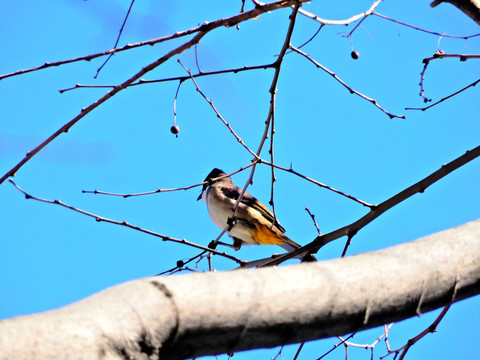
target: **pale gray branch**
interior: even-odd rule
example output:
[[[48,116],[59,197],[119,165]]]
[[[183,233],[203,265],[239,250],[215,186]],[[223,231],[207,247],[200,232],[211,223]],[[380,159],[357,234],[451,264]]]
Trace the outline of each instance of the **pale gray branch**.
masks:
[[[228,353],[263,347],[270,347],[345,334],[412,317],[480,293],[480,219],[415,241],[383,250],[330,261],[273,268],[150,278],[133,281],[113,287],[72,305],[45,313],[8,319],[0,322],[0,359],[150,359],[154,358],[179,359],[212,354]]]

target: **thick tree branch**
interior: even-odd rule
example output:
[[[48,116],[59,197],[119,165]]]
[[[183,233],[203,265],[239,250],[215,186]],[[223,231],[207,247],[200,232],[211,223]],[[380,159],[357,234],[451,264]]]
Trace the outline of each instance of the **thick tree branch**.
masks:
[[[463,12],[478,24],[480,25],[480,0],[435,0],[429,5],[433,8],[443,2],[448,2],[455,6]]]
[[[66,307],[45,313],[9,319],[0,322],[0,359],[126,359],[147,359],[151,358],[180,359],[212,354],[228,353],[263,347],[270,347],[345,334],[412,317],[480,293],[480,219],[415,241],[379,251],[335,260],[275,268],[214,273],[198,273],[181,276],[159,277],[138,280],[117,286]]]

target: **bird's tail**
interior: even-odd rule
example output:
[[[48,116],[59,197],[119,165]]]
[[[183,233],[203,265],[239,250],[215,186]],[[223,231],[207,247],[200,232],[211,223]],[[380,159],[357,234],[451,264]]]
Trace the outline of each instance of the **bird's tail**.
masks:
[[[282,248],[289,252],[293,251],[300,248],[302,246],[295,242],[284,235],[283,238],[284,242],[278,245],[282,247]],[[310,262],[317,261],[317,260],[313,255],[307,252],[304,254],[300,254],[297,258],[303,259],[302,260],[302,262]]]

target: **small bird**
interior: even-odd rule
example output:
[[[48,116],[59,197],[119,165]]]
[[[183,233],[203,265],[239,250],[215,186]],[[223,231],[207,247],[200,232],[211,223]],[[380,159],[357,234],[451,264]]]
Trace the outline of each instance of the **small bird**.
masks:
[[[207,183],[203,185],[202,191],[197,200],[203,199],[206,204],[210,218],[221,229],[227,229],[227,233],[233,238],[233,246],[236,250],[240,249],[242,244],[249,245],[278,245],[289,252],[302,247],[284,234],[286,230],[281,226],[270,211],[258,200],[246,192],[244,193],[233,218],[233,209],[241,193],[242,189],[234,185],[230,177],[220,169],[214,168],[205,179]],[[312,255],[307,254],[302,261],[316,261]]]

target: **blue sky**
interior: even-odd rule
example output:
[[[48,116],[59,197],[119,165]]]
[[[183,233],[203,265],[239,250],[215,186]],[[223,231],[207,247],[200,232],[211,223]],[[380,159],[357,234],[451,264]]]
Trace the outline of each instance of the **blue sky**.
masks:
[[[368,102],[354,95],[299,54],[289,53],[285,58],[277,88],[274,148],[276,162],[373,204],[383,201],[480,143],[478,86],[424,112],[404,109],[425,106],[418,94],[422,60],[441,48],[447,53],[479,54],[480,37],[465,40],[434,36],[372,16],[362,23],[350,39],[342,36],[354,26],[326,26],[302,50],[333,71],[352,88],[376,100],[391,113],[405,115],[406,119],[391,119]],[[32,195],[62,202],[109,218],[128,222],[170,236],[206,245],[220,233],[209,219],[204,204],[196,201],[200,189],[128,198],[83,194],[82,189],[133,193],[200,183],[214,166],[232,172],[249,163],[252,156],[236,141],[189,80],[181,85],[176,104],[179,138],[169,132],[173,119],[173,104],[178,81],[143,85],[123,91],[77,123],[21,168],[13,180]],[[101,223],[61,207],[27,200],[7,181],[0,186],[0,319],[43,311],[65,305],[116,284],[141,277],[157,274],[198,253],[195,249],[173,244],[123,227]],[[186,40],[181,39],[114,55],[97,79],[92,79],[104,58],[51,68],[0,81],[0,171],[2,175],[22,159],[24,155],[107,91],[103,89],[79,89],[59,94],[78,83],[91,85],[118,84]],[[112,48],[130,1],[63,1],[40,2],[10,1],[0,3],[0,74],[56,61],[99,52]],[[352,255],[402,243],[480,218],[479,160],[477,159],[381,216],[358,233],[347,254]],[[203,71],[272,63],[281,49],[288,26],[289,9],[265,14],[236,28],[220,28],[204,37],[197,49],[198,64]],[[276,214],[290,237],[303,245],[313,239],[317,232],[304,208],[308,205],[324,234],[350,223],[367,212],[363,206],[278,170],[274,193]],[[256,151],[268,112],[272,69],[198,78],[198,85],[248,146]],[[147,1],[135,3],[119,44],[133,43],[170,34],[239,12],[241,2],[167,2]],[[477,359],[478,297],[454,305],[436,332],[411,348],[410,358]],[[477,25],[454,7],[445,3],[432,10],[427,3],[387,1],[379,4],[378,13],[429,30],[463,37],[480,32]],[[478,79],[479,60],[444,59],[431,62],[425,76],[425,95],[437,101]],[[326,19],[344,19],[370,8],[369,1],[312,2],[303,8]],[[402,345],[436,318],[438,311],[394,325],[390,333],[392,348]],[[196,72],[195,52],[193,48],[145,76],[147,80],[186,75],[177,60]],[[270,197],[270,168],[258,166],[250,192],[266,204]],[[291,40],[298,47],[317,31],[319,24],[300,15]],[[329,339],[307,344],[298,359],[312,359],[329,350],[337,340]],[[249,260],[269,256],[280,247],[244,247],[234,255]],[[318,259],[339,258],[345,242],[341,238],[322,249]],[[373,342],[383,331],[378,328],[355,336],[356,343]],[[233,263],[214,257],[213,266],[220,271],[232,268]],[[248,176],[247,170],[233,177],[234,182],[243,186]],[[277,349],[256,351],[258,358],[274,357]],[[291,359],[297,348],[291,345],[283,351],[284,358]],[[344,359],[341,347],[325,358]],[[365,350],[351,349],[349,354],[369,358]],[[375,355],[385,355],[384,344],[378,344]],[[358,61],[350,58],[352,47],[360,53]],[[269,160],[268,142],[261,155]],[[251,354],[236,354],[235,358],[251,358]],[[197,270],[207,269],[204,260]]]

